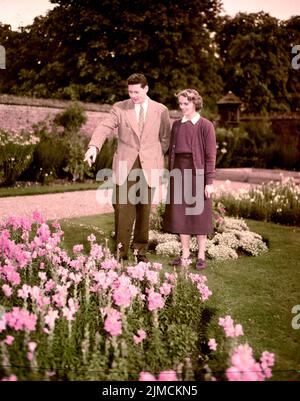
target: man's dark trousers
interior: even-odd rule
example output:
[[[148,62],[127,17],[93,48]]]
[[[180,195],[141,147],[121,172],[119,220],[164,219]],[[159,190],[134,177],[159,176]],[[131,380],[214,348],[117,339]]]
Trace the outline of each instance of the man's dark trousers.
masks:
[[[154,188],[149,187],[143,174],[139,156],[138,156],[134,163],[131,171],[124,184],[114,186],[113,203],[115,215],[115,241],[116,250],[121,243],[118,254],[120,258],[126,258],[128,251],[134,224],[134,233],[132,245],[133,250],[137,250],[140,255],[145,255],[148,247],[149,229],[149,219]],[[130,177],[130,173],[138,168],[138,176]]]

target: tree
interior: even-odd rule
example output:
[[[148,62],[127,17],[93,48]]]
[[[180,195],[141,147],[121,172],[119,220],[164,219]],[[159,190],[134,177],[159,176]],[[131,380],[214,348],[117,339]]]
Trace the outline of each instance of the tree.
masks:
[[[224,67],[220,71],[224,81],[226,91],[231,90],[243,100],[246,111],[256,113],[274,111],[284,111],[290,109],[288,86],[291,59],[290,50],[284,39],[285,31],[284,24],[264,12],[250,14],[240,13],[233,17],[226,17],[216,37]]]
[[[283,28],[285,32],[284,39],[286,43],[286,48],[289,53],[291,58],[294,57],[291,52],[294,46],[300,45],[300,16],[291,17],[291,18],[283,23]],[[289,100],[290,106],[292,111],[299,112],[300,110],[300,69],[296,70],[290,67],[287,85],[287,89],[289,94]]]
[[[198,88],[208,102],[213,105],[222,92],[222,82],[217,73],[219,66],[213,39],[213,34],[216,28],[221,4],[221,0],[155,0],[151,2],[144,0],[83,0],[52,0],[51,2],[58,5],[44,17],[36,18],[33,24],[27,28],[29,46],[27,59],[31,59],[32,63],[20,69],[15,83],[22,93],[37,96],[54,97],[106,102],[112,103],[126,96],[125,79],[132,73],[137,71],[144,72],[149,78],[152,96],[172,107],[177,104],[173,93],[187,86]]]
[[[11,92],[14,85],[16,81],[18,73],[24,62],[26,65],[26,61],[23,56],[24,56],[22,49],[26,43],[26,36],[19,32],[12,31],[11,26],[7,24],[2,24],[0,21],[0,45],[4,46],[6,55],[6,68],[0,71],[0,93],[2,92],[6,93]]]

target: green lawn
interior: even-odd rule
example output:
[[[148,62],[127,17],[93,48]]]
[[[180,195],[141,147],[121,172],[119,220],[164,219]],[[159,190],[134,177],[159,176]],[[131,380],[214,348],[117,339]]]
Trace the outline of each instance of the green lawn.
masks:
[[[276,364],[273,371],[273,380],[300,380],[300,330],[292,329],[291,322],[294,315],[291,310],[294,305],[300,305],[300,228],[283,226],[269,223],[247,220],[250,229],[260,234],[269,241],[270,252],[258,257],[245,257],[232,261],[208,261],[208,266],[205,273],[208,279],[208,285],[213,293],[207,304],[215,313],[210,323],[211,336],[214,336],[218,318],[230,314],[236,322],[243,325],[245,335],[240,342],[248,342],[255,352],[256,360],[263,350],[276,353]],[[88,244],[86,238],[90,233],[94,233],[99,243],[105,243],[106,237],[109,246],[113,244],[109,234],[113,229],[113,214],[93,216],[72,219],[65,219],[61,221],[62,227],[65,232],[63,246],[70,250],[74,244],[83,243],[87,249]],[[152,261],[161,261],[168,270],[168,258],[159,257],[153,254],[149,256]]]
[[[0,188],[0,197],[20,196],[24,196],[44,194],[53,193],[66,192],[88,190],[97,189],[101,182],[80,183],[72,183],[68,182],[64,184],[39,185],[35,185],[15,187],[10,187]]]

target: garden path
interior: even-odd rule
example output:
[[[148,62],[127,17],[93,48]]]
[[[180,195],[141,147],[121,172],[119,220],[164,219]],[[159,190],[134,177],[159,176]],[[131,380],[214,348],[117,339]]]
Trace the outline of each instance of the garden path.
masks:
[[[0,219],[13,215],[23,217],[31,217],[33,212],[36,211],[46,218],[50,220],[83,216],[95,215],[103,213],[108,213],[113,211],[113,207],[109,202],[111,195],[108,191],[100,190],[90,190],[86,191],[79,191],[40,195],[28,196],[20,196],[0,198]],[[216,192],[223,190],[227,192],[241,188],[249,189],[253,184],[242,182],[227,181],[215,180],[215,186]],[[154,200],[154,205],[165,193],[165,188],[161,188],[161,190],[156,192]]]

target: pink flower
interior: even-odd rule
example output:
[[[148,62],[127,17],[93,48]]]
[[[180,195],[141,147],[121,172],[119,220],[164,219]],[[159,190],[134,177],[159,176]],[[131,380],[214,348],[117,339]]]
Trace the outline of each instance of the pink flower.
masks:
[[[127,268],[127,272],[129,276],[140,281],[141,281],[144,279],[145,271],[144,267],[140,264],[139,264],[135,266],[128,266]]]
[[[59,222],[57,221],[56,221],[52,223],[52,227],[58,230],[62,229],[61,228],[61,226]]]
[[[231,358],[231,362],[232,366],[228,369],[227,368],[226,374],[229,381],[261,381],[265,379],[265,377],[261,368],[260,364],[255,361],[252,355],[253,351],[251,347],[247,344],[237,346],[235,349]]]
[[[169,370],[169,371],[161,371],[157,380],[154,375],[153,375],[148,372],[143,372],[145,371],[140,372],[139,381],[176,381],[178,380],[176,374],[177,373],[173,370]]]
[[[91,235],[87,237],[87,240],[92,243],[96,241],[96,238],[94,234],[91,234]]]
[[[37,237],[42,243],[41,245],[43,245],[43,243],[46,243],[50,240],[51,236],[51,232],[49,227],[47,224],[43,223],[37,230]]]
[[[45,317],[45,324],[47,324],[50,330],[53,330],[55,325],[55,321],[58,317],[58,311],[51,308],[49,308],[47,315]]]
[[[157,262],[153,262],[152,265],[153,269],[157,270],[161,270],[162,268],[162,264]]]
[[[146,279],[152,284],[157,284],[158,282],[159,277],[158,276],[158,272],[150,270],[146,270],[145,275],[146,275]]]
[[[128,307],[130,306],[132,297],[130,292],[128,286],[120,286],[119,288],[115,289],[113,293],[113,297],[115,304],[119,306]]]
[[[154,290],[150,290],[148,296],[148,309],[151,311],[158,309],[162,309],[163,308],[165,303],[163,298],[161,294],[153,291]]]
[[[122,334],[122,326],[121,313],[116,310],[111,308],[106,308],[107,316],[104,323],[104,329],[113,336],[117,336],[121,334]]]
[[[157,381],[157,380],[153,375],[148,372],[141,371],[139,377],[139,381]]]
[[[16,271],[14,266],[12,265],[5,265],[3,268],[3,272],[6,277],[7,281],[8,281],[13,285],[19,285],[21,281],[20,274]]]
[[[140,329],[139,331],[138,329],[137,335],[134,335],[133,337],[135,344],[138,344],[143,341],[146,337],[146,332],[144,330]]]
[[[102,259],[104,255],[102,246],[97,244],[93,244],[90,252],[90,256],[94,259],[96,260],[100,260]]]
[[[0,380],[2,381],[17,381],[17,377],[14,375],[10,375],[9,377],[5,377]]]
[[[18,290],[18,297],[22,298],[26,300],[29,296],[31,291],[31,287],[26,284],[23,284],[22,288]]]
[[[45,289],[48,293],[49,292],[54,288],[55,288],[55,284],[56,285],[54,281],[54,280],[51,279],[49,280],[45,283]]]
[[[14,341],[14,337],[10,335],[6,336],[6,337],[4,341],[7,345],[11,345]]]
[[[219,321],[219,325],[224,328],[225,333],[227,337],[237,337],[244,334],[242,326],[239,324],[235,326],[234,327],[234,322],[230,315],[228,315],[224,317],[226,318],[220,318]]]
[[[174,283],[176,281],[176,277],[175,274],[171,274],[166,272],[165,275],[166,279],[172,283]]]
[[[28,342],[28,348],[30,352],[34,352],[37,346],[37,343],[35,342]]]
[[[4,316],[6,320],[6,324],[10,327],[17,331],[21,330],[30,331],[36,331],[37,316],[29,312],[25,309],[22,309],[18,307],[13,307],[13,311],[5,313]]]
[[[45,219],[36,211],[34,213],[33,211],[32,219],[39,224],[41,224],[45,223]]]
[[[271,367],[274,365],[275,361],[275,355],[272,353],[267,352],[269,351],[264,351],[260,359],[261,361],[261,366],[263,370],[264,374],[266,378],[270,378],[272,376],[272,372],[270,368]]]
[[[73,252],[74,254],[81,253],[83,250],[83,245],[81,244],[77,245],[74,245],[73,248]]]
[[[164,371],[160,372],[158,379],[158,381],[175,381],[179,380],[177,378],[176,372],[174,370],[170,370],[168,371]]]
[[[39,272],[38,275],[41,280],[42,281],[46,281],[47,280],[47,276],[45,272]]]
[[[9,298],[12,294],[12,288],[8,285],[7,284],[3,284],[2,287],[3,293],[4,291],[5,296]]]
[[[243,328],[240,324],[237,324],[235,327],[234,332],[235,330],[235,337],[241,336],[244,335]]]
[[[164,282],[160,288],[159,289],[159,290],[162,295],[166,295],[166,296],[170,294],[172,290],[173,286],[171,284]]]
[[[209,340],[208,343],[209,348],[214,351],[217,349],[217,344],[214,338],[213,338]]]
[[[75,302],[73,298],[70,298],[68,301],[68,306],[70,307],[64,307],[63,310],[63,316],[67,319],[65,320],[71,321],[69,320],[74,320],[74,316],[76,312],[79,308],[78,302]]]
[[[201,296],[202,301],[204,301],[208,299],[212,294],[212,293],[206,285],[199,283],[197,284],[197,288]]]

